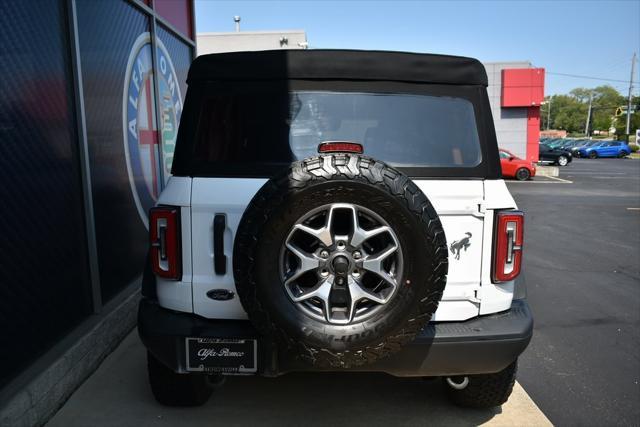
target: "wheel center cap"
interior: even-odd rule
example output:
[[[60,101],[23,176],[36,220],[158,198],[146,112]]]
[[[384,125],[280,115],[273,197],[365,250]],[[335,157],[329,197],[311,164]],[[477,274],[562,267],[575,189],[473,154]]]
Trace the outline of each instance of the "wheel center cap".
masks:
[[[344,255],[339,255],[334,258],[332,263],[333,267],[334,270],[337,275],[345,275],[349,272],[350,262],[347,257],[343,256]]]

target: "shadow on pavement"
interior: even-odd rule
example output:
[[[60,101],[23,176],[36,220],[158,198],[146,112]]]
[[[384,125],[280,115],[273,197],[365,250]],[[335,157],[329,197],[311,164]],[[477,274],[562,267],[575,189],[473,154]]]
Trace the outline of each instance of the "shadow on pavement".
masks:
[[[523,418],[502,417],[502,408],[485,411],[458,408],[449,403],[439,380],[406,379],[396,378],[382,374],[358,373],[311,374],[292,374],[277,378],[243,377],[229,377],[225,384],[216,390],[212,398],[205,406],[197,408],[167,408],[155,403],[147,382],[145,351],[134,331],[102,365],[95,374],[84,383],[50,422],[49,426],[112,426],[179,425],[306,425],[426,425],[479,425],[496,418],[502,418],[498,424],[513,424],[514,420],[526,422]],[[546,420],[523,392],[524,399],[514,395],[507,406],[515,399],[515,407],[521,406],[527,412],[534,408],[539,417],[538,422]]]

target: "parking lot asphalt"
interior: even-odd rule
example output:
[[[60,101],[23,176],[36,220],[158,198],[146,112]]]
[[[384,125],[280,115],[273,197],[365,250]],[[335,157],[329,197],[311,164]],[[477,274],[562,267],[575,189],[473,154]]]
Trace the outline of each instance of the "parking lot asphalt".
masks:
[[[489,410],[477,410],[461,409],[448,403],[439,380],[403,379],[381,374],[357,373],[313,374],[291,374],[278,378],[242,377],[229,377],[224,385],[215,391],[208,403],[198,408],[167,408],[155,403],[147,381],[145,351],[134,330],[125,340],[105,361],[96,372],[82,385],[49,423],[48,427],[103,426],[257,426],[356,426],[360,425],[413,426],[437,425],[456,426],[484,425],[497,426],[529,425],[546,426],[552,425],[517,383],[508,402],[500,408]]]
[[[571,182],[545,183],[528,182],[507,184],[518,205],[526,214],[525,237],[525,269],[529,301],[535,317],[535,332],[531,345],[521,358],[518,379],[535,402],[555,425],[640,425],[640,161],[628,159],[577,159],[568,166],[561,169],[560,178]]]

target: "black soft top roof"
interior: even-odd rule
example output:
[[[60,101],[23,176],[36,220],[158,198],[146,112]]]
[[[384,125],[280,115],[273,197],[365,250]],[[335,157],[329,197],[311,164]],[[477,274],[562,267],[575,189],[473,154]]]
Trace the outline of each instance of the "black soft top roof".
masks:
[[[341,80],[379,80],[462,85],[487,85],[487,76],[484,67],[478,60],[471,58],[445,55],[384,51],[342,50],[315,50],[280,50],[224,53],[204,55],[195,59],[191,66],[188,77],[189,84],[201,80],[207,81],[280,80],[284,79]]]

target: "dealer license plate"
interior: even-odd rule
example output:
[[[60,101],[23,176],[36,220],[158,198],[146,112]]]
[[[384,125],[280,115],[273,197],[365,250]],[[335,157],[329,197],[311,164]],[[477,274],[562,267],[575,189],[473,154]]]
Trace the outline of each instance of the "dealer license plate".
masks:
[[[186,338],[186,358],[188,371],[233,374],[251,374],[257,372],[257,341],[250,339],[224,339],[202,338]]]

